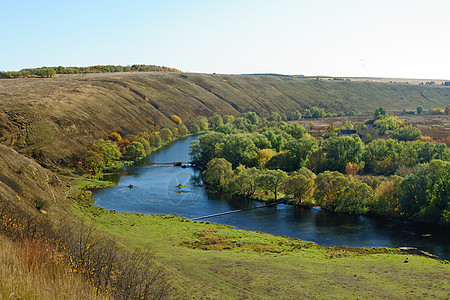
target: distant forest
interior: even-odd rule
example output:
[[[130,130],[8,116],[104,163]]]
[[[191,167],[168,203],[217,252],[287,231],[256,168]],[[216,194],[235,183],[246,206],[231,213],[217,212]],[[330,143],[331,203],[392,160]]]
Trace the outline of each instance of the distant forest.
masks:
[[[52,77],[56,74],[69,74],[92,73],[102,73],[125,72],[141,72],[160,71],[177,72],[181,72],[180,70],[173,68],[162,66],[150,65],[136,64],[131,66],[109,65],[102,65],[83,67],[65,67],[61,66],[55,67],[29,68],[18,71],[14,71],[0,72],[0,78],[9,78],[32,77]]]

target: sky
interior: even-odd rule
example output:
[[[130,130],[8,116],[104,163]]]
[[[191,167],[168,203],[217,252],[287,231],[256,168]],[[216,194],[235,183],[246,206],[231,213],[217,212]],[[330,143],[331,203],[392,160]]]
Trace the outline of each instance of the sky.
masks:
[[[71,66],[152,64],[177,68],[185,72],[235,74],[268,73],[335,76],[440,79],[450,79],[450,1],[446,0],[339,0],[188,0],[147,0],[79,0],[75,1],[29,0],[0,0],[0,71],[17,70],[24,68],[48,66]]]

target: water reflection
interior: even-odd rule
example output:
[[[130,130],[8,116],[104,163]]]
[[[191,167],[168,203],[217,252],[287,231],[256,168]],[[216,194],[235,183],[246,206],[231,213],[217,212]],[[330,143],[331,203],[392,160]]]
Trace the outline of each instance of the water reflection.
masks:
[[[429,225],[418,224],[385,218],[366,217],[327,212],[317,208],[309,209],[280,204],[279,205],[220,216],[204,220],[231,225],[237,228],[264,232],[292,237],[325,245],[348,246],[382,246],[389,247],[412,246],[448,259],[450,258],[450,237],[447,229]],[[94,196],[97,205],[106,209],[114,209],[120,212],[136,212],[150,214],[177,214],[190,218],[239,209],[260,206],[261,203],[223,193],[203,189],[200,173],[192,168],[184,168],[167,165],[149,165],[150,162],[172,162],[185,160],[191,142],[196,137],[188,137],[166,149],[152,155],[140,166],[128,167],[115,174],[105,175],[107,179],[117,183],[115,187],[95,192]],[[127,188],[131,183],[135,188]]]

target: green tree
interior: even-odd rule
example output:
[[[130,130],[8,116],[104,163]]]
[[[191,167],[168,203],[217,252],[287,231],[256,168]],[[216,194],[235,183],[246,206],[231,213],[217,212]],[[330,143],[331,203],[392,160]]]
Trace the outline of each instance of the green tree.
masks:
[[[100,153],[90,150],[88,150],[85,157],[84,162],[84,164],[87,169],[91,170],[95,173],[99,173],[106,166],[104,157],[102,153]]]
[[[287,165],[286,171],[293,171],[305,166],[309,156],[313,150],[313,149],[317,148],[317,143],[315,139],[301,138],[297,140],[293,140],[289,142],[284,146],[284,150],[288,150],[286,161]]]
[[[131,144],[126,147],[125,156],[127,159],[132,160],[138,160],[144,157],[146,154],[144,146],[140,142],[134,141],[135,142],[131,142]]]
[[[288,176],[287,175],[284,171],[280,170],[267,170],[258,177],[258,185],[263,189],[271,191],[274,195],[274,201],[276,202],[278,198],[278,193]]]
[[[324,145],[324,149],[327,155],[328,169],[343,172],[345,172],[345,168],[348,162],[352,162],[359,163],[362,157],[364,148],[364,144],[358,136],[336,136],[326,139]]]
[[[337,205],[336,200],[339,199],[341,191],[348,186],[350,179],[346,177],[342,174],[338,172],[334,171],[326,171],[316,176],[315,182],[316,189],[315,187],[314,197],[317,203],[323,208],[327,210],[334,211]]]
[[[417,109],[417,114],[422,114],[424,109],[423,108],[422,106],[418,106]]]
[[[219,188],[224,190],[228,188],[228,185],[233,176],[232,166],[230,162],[229,162],[223,158],[215,158],[208,162],[206,169],[203,173],[203,181],[208,184]]]
[[[374,113],[374,118],[375,120],[384,118],[388,116],[389,115],[387,110],[385,109],[387,108],[379,107],[381,108],[377,108]]]
[[[259,150],[255,145],[251,138],[251,134],[235,134],[231,135],[227,135],[223,140],[218,146],[218,150],[221,157],[223,157],[232,163],[233,167],[236,167],[241,164],[251,167],[256,166],[257,162],[256,158],[259,152]]]
[[[219,126],[223,125],[223,120],[220,114],[215,113],[209,120],[210,123],[212,128],[215,129]]]
[[[163,128],[160,133],[160,136],[163,143],[167,143],[173,140],[173,135],[172,131],[168,128]]]
[[[245,197],[249,197],[253,196],[256,192],[258,184],[258,180],[260,173],[259,169],[253,168],[247,168],[241,165],[236,168],[234,172],[235,174],[229,183],[230,191]]]
[[[420,130],[418,128],[411,126],[404,126],[391,131],[390,134],[391,137],[400,141],[410,141],[419,140],[422,138],[422,134]]]
[[[259,122],[259,118],[255,111],[254,113],[253,111],[247,113],[246,118],[252,123],[250,124],[257,125]]]
[[[415,219],[428,222],[445,222],[450,210],[450,162],[446,162],[441,160],[434,160],[429,163],[417,166],[413,173],[406,177],[401,186],[404,192],[400,202],[402,210],[406,216]]]
[[[184,123],[179,123],[181,124],[178,124],[176,128],[178,129],[178,132],[180,136],[185,136],[190,133],[189,132],[188,128],[186,127]]]
[[[225,115],[221,118],[223,119],[223,124],[232,124],[234,122],[235,118],[234,116],[230,115]]]
[[[450,158],[450,152],[446,145],[443,143],[427,142],[423,142],[418,145],[417,150],[417,161],[420,163],[427,163],[434,159],[449,160]]]
[[[121,154],[117,146],[114,142],[108,140],[108,141],[102,140],[104,139],[99,139],[91,146],[91,150],[95,152],[100,153],[103,155],[105,162],[106,166],[111,166],[112,162],[116,161],[120,159]]]
[[[225,138],[225,134],[216,132],[209,132],[199,137],[199,139],[193,142],[190,147],[190,154],[193,164],[202,170],[205,170],[208,162],[214,158],[218,158],[219,154],[217,147],[223,140]]]
[[[365,183],[363,183],[358,180],[353,178],[348,178],[348,184],[339,192],[335,202],[336,207],[334,211],[348,213],[356,215],[360,215],[365,214],[369,211],[369,207],[373,194],[372,188]]]
[[[312,204],[312,195],[314,191],[315,180],[316,176],[313,172],[306,168],[302,168],[297,172],[293,172],[291,176],[287,179],[285,185],[285,189],[286,193],[294,196],[295,200],[295,204]]]
[[[281,122],[282,120],[282,119],[281,115],[277,112],[272,112],[268,118],[267,117],[267,121],[276,122]]]

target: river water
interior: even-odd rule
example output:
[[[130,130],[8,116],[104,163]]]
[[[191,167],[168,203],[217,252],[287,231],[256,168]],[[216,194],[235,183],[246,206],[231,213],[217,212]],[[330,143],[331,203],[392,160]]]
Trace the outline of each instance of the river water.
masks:
[[[319,208],[306,209],[282,204],[270,207],[251,210],[204,219],[204,221],[232,225],[239,229],[251,230],[291,237],[326,245],[361,247],[365,246],[382,247],[415,247],[445,259],[450,259],[450,235],[447,228],[392,219],[349,215],[324,211]],[[260,206],[261,202],[234,197],[229,194],[210,191],[203,188],[199,171],[193,168],[185,168],[168,165],[149,165],[150,162],[155,163],[188,162],[190,158],[188,153],[190,143],[198,137],[191,136],[180,140],[165,148],[153,153],[136,166],[124,168],[120,173],[110,175],[107,179],[118,183],[113,187],[97,191],[93,195],[96,205],[103,208],[120,212],[135,212],[147,214],[176,214],[189,218],[193,218],[238,209]],[[130,183],[135,188],[129,189]],[[184,187],[178,188],[179,183]]]

